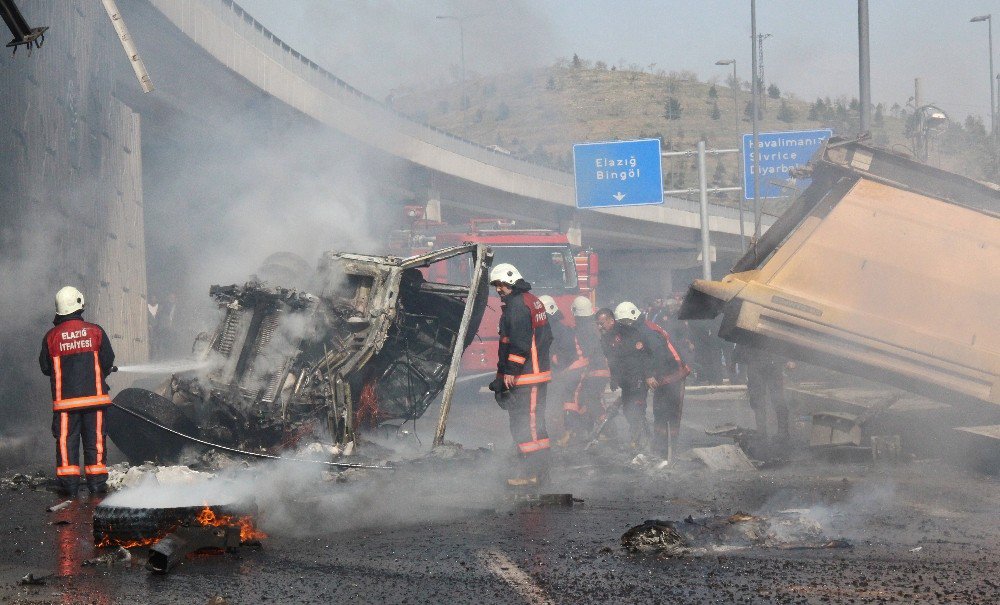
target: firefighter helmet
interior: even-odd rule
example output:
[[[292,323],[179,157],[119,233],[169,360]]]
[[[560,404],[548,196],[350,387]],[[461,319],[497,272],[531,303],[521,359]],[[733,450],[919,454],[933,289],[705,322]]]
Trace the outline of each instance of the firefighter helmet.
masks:
[[[76,288],[72,286],[64,286],[55,294],[55,305],[57,315],[67,315],[83,309],[85,303],[83,294]]]
[[[545,306],[546,312],[549,316],[553,315],[560,310],[559,309],[556,302],[552,296],[546,295],[538,296],[538,300]]]
[[[637,306],[633,302],[626,301],[619,304],[614,311],[614,316],[617,321],[627,320],[634,321],[638,319],[641,313]]]
[[[587,297],[581,295],[581,296],[576,297],[572,303],[571,310],[572,314],[576,317],[589,317],[594,315],[594,310],[593,305]]]
[[[513,286],[519,280],[523,279],[516,267],[508,263],[502,263],[493,267],[490,272],[490,285],[500,283]]]

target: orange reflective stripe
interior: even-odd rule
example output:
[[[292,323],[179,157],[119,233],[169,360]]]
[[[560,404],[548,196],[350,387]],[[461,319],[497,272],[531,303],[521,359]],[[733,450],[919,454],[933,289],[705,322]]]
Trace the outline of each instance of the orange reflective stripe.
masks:
[[[85,467],[85,471],[87,475],[102,474],[108,474],[108,469],[105,465],[101,464],[96,464],[94,465],[89,465]]]
[[[501,343],[509,343],[510,341],[509,337],[503,336],[505,337],[501,337],[499,341]]]
[[[103,437],[103,419],[104,411],[100,409],[96,411],[96,447],[97,451],[96,466],[104,467],[104,447],[105,445]],[[89,466],[87,472],[90,473]],[[107,472],[106,469],[102,472]]]
[[[95,381],[95,393],[98,395],[102,395],[103,393],[101,370],[99,359],[97,351],[94,351],[93,354],[94,363]]]
[[[515,386],[538,384],[551,381],[551,371],[546,371],[532,374],[524,374],[520,375],[515,378]]]
[[[111,404],[111,399],[109,395],[97,395],[54,401],[52,409],[56,412]]]
[[[72,476],[74,475],[79,476],[80,472],[80,466],[61,466],[56,468],[56,472],[57,476]]]
[[[581,357],[572,363],[567,369],[569,370],[578,369],[589,365],[589,361],[586,357]]]
[[[60,413],[60,420],[59,446],[60,458],[60,468],[67,467],[69,466],[69,461],[67,445],[68,431],[68,413]],[[79,473],[79,469],[77,467],[77,473]]]
[[[680,379],[684,378],[692,372],[688,366],[684,365],[684,366],[676,371],[661,378],[659,381],[662,384],[669,384],[675,382]]]
[[[546,439],[536,440],[518,444],[518,448],[521,453],[531,453],[545,449],[550,449],[550,442],[549,438],[544,438]]]
[[[522,356],[514,354],[508,354],[508,361],[513,361],[522,365],[526,362],[526,358]]]
[[[55,400],[57,401],[62,399],[62,387],[61,364],[61,357],[55,356],[53,359],[54,369],[55,391]]]
[[[591,371],[586,374],[590,377],[610,377],[610,371],[607,369],[600,369]]]
[[[536,427],[537,419],[536,415],[537,395],[537,387],[532,387],[530,394],[529,419],[530,433],[533,441],[537,441],[537,425]]]
[[[531,346],[532,370],[537,373],[540,369],[540,366],[538,362],[538,354],[535,336],[533,332]]]

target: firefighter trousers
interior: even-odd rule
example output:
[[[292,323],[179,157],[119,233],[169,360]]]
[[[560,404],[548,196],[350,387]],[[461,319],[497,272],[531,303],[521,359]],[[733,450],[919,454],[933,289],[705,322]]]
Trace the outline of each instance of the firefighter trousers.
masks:
[[[81,471],[79,460],[79,452],[81,439],[84,453],[84,465],[83,469],[90,492],[105,492],[108,473],[105,450],[106,434],[104,407],[81,410],[53,413],[52,433],[56,440],[56,467],[57,483],[60,488],[74,496],[79,486]]]
[[[518,450],[523,467],[519,472],[520,477],[537,477],[541,480],[547,478],[550,452],[550,443],[545,422],[545,404],[547,385],[544,383],[530,386],[517,386],[510,390],[509,402],[507,406],[511,433]]]
[[[653,390],[653,407],[654,429],[653,450],[662,455],[667,455],[672,442],[676,443],[676,439],[679,435],[686,379],[682,378],[671,383],[659,386]]]

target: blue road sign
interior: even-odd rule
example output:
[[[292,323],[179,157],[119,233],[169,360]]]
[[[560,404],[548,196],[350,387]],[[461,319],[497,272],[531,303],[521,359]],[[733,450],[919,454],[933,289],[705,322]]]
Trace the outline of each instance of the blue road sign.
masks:
[[[791,179],[789,172],[792,168],[807,164],[813,155],[832,134],[830,129],[818,130],[759,133],[758,138],[760,177],[759,184],[759,198],[764,199],[788,196],[788,191],[777,185]],[[744,199],[751,201],[754,197],[753,168],[753,158],[751,154],[753,143],[753,134],[744,134],[742,151],[744,176]],[[802,189],[808,186],[810,180],[800,179],[795,184],[795,188]]]
[[[658,204],[663,204],[663,186],[660,143],[660,139],[646,139],[642,140],[576,144],[573,148],[577,209]]]

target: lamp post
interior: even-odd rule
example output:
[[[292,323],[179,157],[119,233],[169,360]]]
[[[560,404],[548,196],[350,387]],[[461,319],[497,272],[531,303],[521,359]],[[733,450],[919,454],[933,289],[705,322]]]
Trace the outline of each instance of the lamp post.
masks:
[[[735,129],[735,135],[737,138],[737,148],[742,148],[742,142],[739,113],[738,95],[739,89],[739,81],[737,76],[736,61],[735,59],[716,60],[715,65],[721,66],[732,65],[733,70],[731,86],[733,91],[734,105]],[[740,238],[742,252],[746,251],[744,224],[743,192],[741,191],[738,198],[739,217],[740,225]],[[743,174],[742,166],[738,166],[737,170],[740,176],[742,186]]]
[[[989,55],[989,82],[991,97],[990,106],[991,128],[991,135],[996,139],[997,133],[997,126],[996,122],[997,116],[995,93],[993,86],[994,72],[992,42],[992,23],[991,14],[974,17],[969,22],[979,22],[986,21],[988,25]]]
[[[464,109],[467,103],[466,90],[466,70],[464,48],[464,22],[469,19],[475,18],[482,15],[464,15],[460,16],[454,15],[437,15],[435,19],[442,20],[453,20],[457,22],[459,26],[460,36],[460,76],[462,95],[462,108]]]
[[[752,76],[751,80],[752,104],[752,125],[753,141],[751,149],[753,169],[752,168],[753,188],[754,232],[753,247],[756,256],[757,245],[761,235],[761,219],[759,171],[759,140],[758,113],[760,92],[757,84],[759,75],[758,69],[757,44],[758,46],[756,15],[756,0],[751,0],[751,30],[752,52]]]

